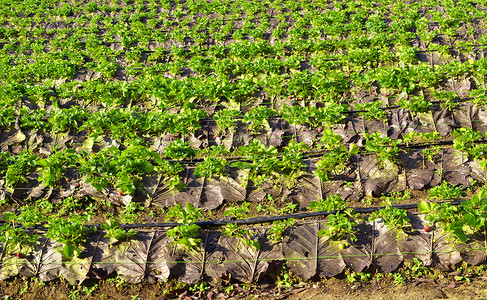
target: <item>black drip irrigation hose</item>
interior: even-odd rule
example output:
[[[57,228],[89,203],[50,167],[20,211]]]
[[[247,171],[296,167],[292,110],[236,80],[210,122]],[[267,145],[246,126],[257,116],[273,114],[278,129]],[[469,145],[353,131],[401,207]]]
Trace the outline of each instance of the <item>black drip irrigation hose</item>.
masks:
[[[445,141],[441,141],[429,143],[417,144],[406,145],[402,145],[396,146],[400,149],[410,149],[414,150],[419,149],[430,148],[436,146],[449,146],[453,145],[453,140],[447,140]],[[204,158],[195,158],[191,160],[186,160],[164,159],[169,162],[174,163],[180,163],[181,165],[188,166],[196,165],[204,161]],[[322,157],[322,156],[329,151],[322,150],[313,152],[309,152],[303,155],[302,159],[310,159]],[[253,161],[246,157],[226,157],[228,163],[239,162],[249,162]],[[365,150],[366,146],[357,146],[360,152],[359,155],[368,155],[375,154],[372,152],[368,152]],[[479,141],[475,141],[472,143],[476,145],[481,144],[487,144],[487,140],[481,140]],[[278,155],[275,157],[282,157],[282,155]]]
[[[339,212],[344,212],[344,210],[334,210],[330,211],[323,211],[304,213],[298,213],[268,217],[260,217],[237,220],[220,220],[200,221],[193,223],[203,228],[217,226],[223,226],[227,224],[248,225],[266,223],[294,218],[295,219],[299,219],[311,217],[326,216],[331,214],[335,214]],[[151,223],[147,224],[124,224],[119,227],[128,229],[133,228],[141,228],[146,227],[150,228],[169,227],[173,227],[181,225],[180,223]],[[379,207],[367,207],[351,208],[353,212],[358,213],[367,214],[387,208],[389,206],[381,206]],[[399,209],[404,209],[409,210],[417,208],[417,204],[404,204],[400,205],[396,205],[390,206]],[[435,202],[439,204],[448,203],[456,206],[464,202],[466,200],[457,200],[453,201],[447,201]]]
[[[427,143],[405,145],[405,144],[398,145],[397,148],[406,150],[409,149],[415,150],[429,148],[437,146],[449,146],[453,145],[453,140],[442,140],[442,141]],[[180,160],[169,158],[162,158],[162,159],[171,163],[178,163],[184,166],[193,166],[202,163],[204,160],[204,158],[194,158],[190,160]],[[322,157],[325,154],[329,152],[325,150],[318,150],[316,151],[308,152],[303,154],[303,159],[310,159]],[[228,163],[239,162],[252,162],[251,158],[245,157],[224,157]],[[359,155],[365,156],[374,154],[373,152],[369,152],[366,150],[366,146],[356,146],[360,150]],[[481,144],[487,144],[487,140],[478,140],[472,143],[476,145]],[[8,145],[10,144],[0,143],[0,146]],[[276,155],[275,157],[281,158],[283,155]],[[74,168],[67,168],[70,169],[76,169]]]
[[[291,219],[301,219],[311,217],[326,216],[331,214],[335,214],[339,212],[344,212],[344,210],[333,210],[331,211],[321,211],[305,213],[298,213],[267,217],[259,217],[237,220],[217,220],[199,221],[192,223],[201,227],[201,228],[218,227],[225,226],[226,224],[251,225]],[[146,228],[173,228],[182,225],[181,223],[173,222],[167,222],[163,223],[147,223],[121,224],[120,227],[125,229]],[[411,210],[417,208],[417,204],[401,204],[403,205],[398,205],[374,207],[365,207],[351,208],[354,213],[368,214],[377,211],[382,210],[388,207],[393,207],[399,209]],[[456,206],[466,201],[467,200],[456,200],[454,201],[447,201],[433,202],[438,204],[449,203],[452,205]],[[46,230],[47,228],[43,225],[37,225],[30,227],[26,227],[26,229],[37,230]],[[102,225],[99,224],[95,225],[84,225],[88,228],[95,228],[100,229]],[[23,227],[21,224],[13,226],[16,228]],[[4,221],[0,221],[0,224],[8,224]]]

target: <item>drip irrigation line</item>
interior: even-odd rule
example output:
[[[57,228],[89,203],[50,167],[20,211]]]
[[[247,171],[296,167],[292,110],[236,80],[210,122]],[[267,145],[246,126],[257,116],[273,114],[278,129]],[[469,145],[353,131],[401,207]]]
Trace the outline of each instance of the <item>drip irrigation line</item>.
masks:
[[[303,213],[295,213],[291,214],[267,217],[259,217],[236,220],[217,220],[199,221],[192,223],[201,227],[202,228],[221,227],[228,224],[247,225],[252,225],[292,219],[298,219],[327,216],[331,214],[342,213],[346,210],[333,210],[331,211],[323,211]],[[183,224],[176,222],[165,222],[163,223],[148,223],[120,224],[120,227],[125,229],[148,228],[174,228]],[[417,209],[418,204],[401,204],[403,205],[398,205],[374,207],[362,207],[356,208],[350,207],[354,213],[369,214],[373,212],[385,209],[388,207],[393,207],[399,209],[408,210]],[[452,205],[459,205],[468,200],[456,200],[452,201],[445,201],[433,202],[438,204],[449,203]],[[47,228],[41,224],[48,224],[44,222],[39,225],[25,228],[29,230],[47,230]],[[95,225],[85,225],[85,227],[101,229],[101,224],[97,224]],[[24,228],[21,224],[16,224],[14,228]],[[0,220],[0,224],[8,224],[10,223]]]
[[[281,138],[308,137],[314,137],[319,138],[323,136],[322,132],[311,133],[319,128],[326,127],[324,126],[312,129],[306,128],[307,129],[293,134],[286,134],[286,133],[276,136]],[[33,142],[32,145],[50,145],[54,143],[57,145],[83,145],[83,142],[68,142],[64,143],[54,142]],[[392,130],[401,131],[405,129],[411,128],[411,126],[398,127],[392,126],[385,126],[379,129],[379,131],[386,130]],[[363,135],[364,131],[359,131],[347,130],[349,131],[338,130],[339,134],[344,134]],[[216,137],[203,139],[200,141],[215,144],[219,141],[225,140],[223,135],[223,139],[217,140]],[[274,135],[268,135],[264,133],[255,134],[247,133],[249,136],[253,136],[254,139],[261,137],[274,137]],[[285,132],[288,130],[292,130],[291,126],[284,128],[279,128],[276,126],[275,130],[281,130]],[[86,137],[87,138],[83,140],[87,140],[93,136],[81,135],[75,137],[79,140]],[[418,124],[413,128],[430,128],[431,126]],[[20,142],[14,142],[10,143],[0,143],[0,146],[6,146],[19,143]],[[232,138],[232,141],[246,141],[249,139],[241,138]],[[456,127],[457,123],[442,123],[445,125],[452,127]],[[93,140],[93,144],[101,145],[108,143],[102,141],[98,142]],[[187,140],[188,136],[187,136],[173,137],[174,141],[183,137]],[[110,134],[106,134],[104,135],[99,135],[99,137],[114,137]],[[170,132],[164,132],[163,135],[171,136]],[[479,122],[483,122],[480,120],[472,120],[472,123]],[[123,141],[115,139],[111,140],[123,143]],[[156,136],[156,140],[160,138],[160,136]],[[430,133],[436,132],[435,130]]]
[[[449,102],[456,103],[461,103],[470,101],[476,98],[468,97],[470,98],[460,98],[452,99],[448,101],[429,101],[434,106],[425,112],[441,111],[444,109],[437,105]],[[369,110],[362,109],[364,110],[350,110],[342,111],[339,113],[354,115],[352,114],[357,114],[369,112]],[[380,107],[378,109],[386,111],[387,110],[408,109],[399,105],[390,106]],[[213,117],[208,117],[206,118],[202,118],[197,121],[201,122],[211,122],[217,123]],[[273,115],[268,118],[268,120],[280,120],[287,121],[280,115]],[[273,105],[280,102],[261,102],[257,107],[269,105]],[[27,116],[30,116],[30,114],[16,114],[11,117],[20,118]],[[46,110],[45,118],[41,119],[46,123],[49,115],[50,116],[49,112]],[[244,118],[244,115],[240,115],[232,118],[240,120]],[[310,108],[310,106],[292,105],[290,107],[297,106],[304,108]],[[326,102],[319,102],[316,104],[330,104],[332,103]],[[118,110],[122,111],[128,108],[118,108]],[[349,103],[343,102],[338,103],[350,105]],[[220,106],[224,107],[223,103],[215,106]],[[299,101],[293,100],[298,103],[299,103],[304,101]],[[212,115],[216,114],[219,111],[215,111]],[[168,113],[169,115],[178,113]],[[306,101],[303,102],[314,102],[314,101]],[[411,113],[415,113],[413,111],[409,110]],[[381,99],[377,97],[373,99]],[[182,105],[177,107],[182,108]],[[201,107],[196,109],[201,110]],[[69,109],[68,107],[63,109]],[[89,118],[86,119],[89,120]]]
[[[397,146],[398,149],[409,149],[413,150],[431,148],[437,146],[449,146],[453,145],[453,140],[445,140],[441,141],[428,143],[417,144],[419,143],[407,145],[403,144]],[[178,160],[164,157],[163,160],[173,163],[178,163],[184,166],[193,166],[203,162],[205,157],[198,158],[194,158],[190,160]],[[314,151],[303,153],[302,160],[317,158],[320,158],[325,154],[330,152],[324,150],[318,150]],[[221,156],[216,157],[226,159],[229,164],[235,162],[252,162],[252,156],[246,156],[248,157],[241,156],[235,157]],[[359,156],[369,156],[375,154],[375,152],[370,152],[366,150],[366,145],[361,146],[357,146],[359,152]],[[487,144],[487,140],[483,140],[481,141],[474,141],[473,143],[477,145],[482,144]],[[274,157],[282,158],[283,152],[273,156]],[[11,144],[0,144],[0,146],[9,145]],[[75,170],[78,168],[66,168]],[[286,137],[294,137],[294,135]],[[73,145],[71,144],[64,144],[67,145]]]
[[[268,120],[283,121],[288,122],[289,126],[293,125],[297,125],[306,126],[303,124],[298,124],[290,123],[285,119],[281,116],[275,115],[277,116],[272,116],[267,119]],[[212,118],[202,118],[204,119],[199,119],[198,123],[212,123],[217,122]],[[385,129],[389,130],[392,129],[399,130],[403,129],[410,128],[410,126],[402,127],[392,126],[380,128],[383,130]],[[367,112],[367,110],[358,110],[354,111],[344,111],[343,113],[353,114]],[[391,107],[379,108],[383,110],[400,108],[400,106],[389,106]],[[467,98],[459,100],[452,102],[464,102],[473,99],[471,98]],[[457,123],[454,122],[450,123],[442,123],[452,127],[457,125]],[[470,121],[471,123],[480,122],[483,120],[476,119]],[[310,134],[304,133],[306,134],[300,134],[297,136],[313,136]],[[419,124],[414,127],[423,127],[427,128],[427,125],[421,125]],[[289,136],[284,135],[282,137],[287,138],[291,138],[295,135]],[[73,145],[75,144],[82,145],[82,143],[65,143],[68,144]],[[347,131],[346,133],[359,133],[356,131]],[[244,116],[239,116],[234,119],[242,119]],[[17,119],[22,117],[25,115],[17,115]],[[211,142],[216,142],[215,138],[214,140],[205,140]],[[5,143],[0,143],[0,145],[10,145]],[[245,139],[232,139],[236,141]],[[36,143],[39,144],[51,144],[49,143]],[[428,112],[434,112],[431,108]],[[442,103],[446,101],[440,101],[437,103]],[[171,133],[166,131],[165,134],[169,134]],[[336,125],[340,124],[344,121],[339,122],[341,123],[334,124]],[[93,142],[98,144],[103,142]],[[385,120],[389,121],[389,117]],[[44,122],[49,123],[47,120]],[[243,122],[242,125],[246,125]],[[442,111],[440,110],[434,110],[437,111]],[[323,127],[322,125],[318,127]],[[312,130],[311,128],[307,130]],[[356,117],[357,119],[360,117]]]
[[[193,223],[203,228],[214,227],[220,227],[228,224],[247,225],[251,225],[285,220],[293,218],[294,219],[299,219],[312,217],[325,216],[338,213],[338,212],[342,213],[346,210],[334,210],[330,211],[324,211],[304,213],[298,213],[278,216],[249,218],[241,220],[222,220],[200,221]],[[180,223],[151,223],[147,224],[124,224],[119,226],[126,229],[135,228],[164,228],[168,227],[170,228],[181,225]],[[367,214],[387,208],[387,206],[382,206],[379,207],[351,208],[353,212],[358,213]],[[391,207],[408,210],[417,209],[417,204],[405,204],[401,205],[392,205]],[[435,202],[439,204],[450,203],[453,205],[458,205],[467,200],[457,200],[453,201],[447,201]]]
[[[233,38],[233,33],[237,30],[243,29],[241,27],[236,27],[232,29],[232,34],[225,35],[223,38],[228,39]],[[217,20],[226,23],[245,20],[244,19],[240,18],[230,19]],[[175,31],[170,28],[166,29],[158,28],[154,30],[164,33],[171,33]],[[438,27],[439,22],[431,21],[425,26],[432,27]],[[115,41],[109,42],[103,42],[103,44],[108,45],[117,44],[121,44],[122,42]],[[245,19],[250,19],[253,21],[258,21],[265,18],[259,17],[250,17]],[[329,32],[325,30],[321,30],[321,35],[337,34],[333,32]],[[204,33],[206,34],[209,30],[206,28],[198,30],[198,33]],[[309,28],[303,28],[305,27],[309,27],[311,28],[315,26],[311,23],[307,26],[305,26],[301,29],[309,30]],[[485,17],[476,17],[469,21],[471,24],[472,22]],[[143,42],[159,42],[154,39],[150,39]],[[346,33],[357,29],[347,29],[342,32]],[[168,17],[164,19],[178,20],[178,18]],[[268,24],[271,30],[275,30],[272,24]],[[360,29],[367,32],[367,27],[361,27]],[[265,19],[276,19],[276,17],[270,16]],[[251,36],[250,33],[242,33],[246,36]],[[84,26],[79,26],[77,30],[81,30]],[[52,23],[46,22],[48,24],[42,25],[45,27]],[[195,23],[198,21],[193,19],[191,23]],[[6,44],[10,42],[0,42],[0,44]],[[289,24],[293,24],[296,22],[285,22]],[[441,35],[445,35],[441,33],[437,33],[436,36]],[[386,33],[390,25],[385,28]],[[466,23],[468,21],[463,20],[458,20]],[[460,33],[458,33],[454,36],[460,36]],[[186,38],[192,38],[189,34]],[[82,43],[88,43],[85,41],[79,41]],[[74,33],[75,29],[70,28]],[[289,35],[289,28],[286,34]],[[224,26],[224,24],[221,24],[220,27]],[[102,37],[105,35],[101,35]]]
[[[269,120],[282,121],[288,123],[281,126],[275,125],[273,129],[285,131],[288,130],[292,130],[292,126],[296,125],[305,127],[305,129],[294,134],[282,134],[277,137],[287,138],[300,137],[318,137],[322,136],[322,132],[310,133],[310,131],[315,131],[319,128],[328,127],[325,125],[314,128],[309,128],[304,124],[299,124],[289,123],[285,119],[275,118]],[[74,135],[69,135],[79,140],[83,138],[87,141],[89,138],[106,137],[113,137],[113,133],[106,133],[103,135],[88,135],[84,134]],[[390,130],[401,131],[405,129],[411,128],[411,126],[401,126],[383,125],[385,127],[377,128],[379,131],[384,130]],[[349,130],[340,130],[335,128],[339,134],[348,134],[359,135],[365,133],[365,131]],[[272,137],[272,133],[270,136],[260,132],[256,133],[251,133],[247,132],[245,133],[256,138],[265,136]],[[456,122],[448,123],[444,121],[442,124],[456,129],[460,125]],[[412,125],[415,129],[422,128],[429,128],[432,126],[417,123]],[[172,134],[168,131],[160,131],[158,136],[151,136],[154,137],[159,138],[163,135],[167,135],[169,138]],[[200,140],[203,142],[207,142],[216,143],[217,141],[216,137],[211,138],[204,138]],[[66,145],[83,145],[82,141],[72,143],[60,143]],[[53,142],[35,142],[32,144],[41,145],[49,145]],[[174,140],[182,138],[188,138],[189,136],[178,135],[173,137]],[[248,141],[244,138],[232,138],[233,141]],[[345,119],[337,124],[333,125],[330,129],[345,122],[346,123],[347,119]],[[473,124],[484,121],[476,119],[469,122]],[[362,120],[360,117],[348,119],[348,122],[354,122],[353,119]],[[243,123],[235,125],[235,127],[244,127],[247,125]],[[19,142],[14,142],[12,143],[0,143],[0,145],[11,145]],[[93,141],[94,144],[104,144],[104,142]],[[37,130],[35,129],[22,129],[28,132],[30,130]],[[390,120],[388,119],[384,119],[384,124]],[[365,120],[367,123],[375,120]],[[44,131],[46,134],[50,134],[51,132]],[[87,130],[79,131],[77,132],[80,133]],[[210,123],[209,121],[200,123]],[[205,127],[204,125],[200,128],[203,129]],[[194,135],[195,131],[190,133]],[[141,129],[140,133],[144,133]],[[430,133],[437,132],[438,131],[433,131]],[[120,144],[124,142],[120,140]],[[70,133],[68,131],[63,133]],[[367,132],[371,132],[369,129]],[[131,138],[125,138],[126,140]],[[119,140],[115,139],[113,140],[117,141]]]
[[[437,142],[422,144],[418,144],[404,145],[404,144],[397,146],[400,149],[421,149],[430,148],[436,146],[448,146],[453,145],[453,141],[441,141]],[[167,161],[175,163],[179,162],[182,165],[195,165],[199,163],[203,162],[204,158],[195,158],[191,160],[180,160],[166,159]],[[314,158],[318,158],[329,152],[325,150],[319,150],[314,152],[309,152],[303,155],[303,160]],[[250,157],[219,157],[226,159],[228,163],[244,161],[250,162],[251,161]],[[365,145],[363,146],[358,146],[359,151],[363,151],[358,155],[363,156],[367,156],[375,154],[374,152],[368,152]],[[475,141],[474,144],[486,144],[487,140],[482,141]],[[282,153],[278,155],[273,157],[282,157]]]
[[[457,47],[448,47],[447,49],[450,51],[459,51],[468,47],[483,47],[487,46],[487,44],[468,44]],[[210,50],[205,48],[204,49],[205,45],[197,45],[202,48],[196,51],[189,49],[183,49],[184,53],[189,53],[206,52]],[[439,52],[439,49],[429,49],[423,50],[415,49],[414,51],[417,53],[426,53]],[[115,41],[116,42],[102,42],[100,46],[108,46],[123,43]],[[156,47],[155,49],[165,48],[164,53],[170,55],[174,51],[165,47]],[[120,54],[131,51],[131,49],[126,49],[125,47],[122,49],[114,50],[120,52]],[[148,54],[157,52],[157,50],[142,50],[141,53]],[[330,58],[325,61],[342,61],[342,59],[338,58]],[[49,51],[49,53],[63,53],[62,49],[61,51]],[[7,42],[0,42],[0,45],[11,44],[16,42],[9,43]],[[230,49],[229,47],[225,47],[224,51],[228,52]],[[173,42],[172,45],[178,45],[180,42]],[[79,41],[86,45],[87,41]],[[436,34],[436,36],[440,36],[444,34]],[[225,38],[232,38],[232,36],[228,36]],[[159,42],[153,40],[148,42]],[[22,49],[22,51],[26,52],[26,49]],[[87,51],[86,49],[82,50],[79,51]],[[326,39],[322,40],[318,39],[321,41],[325,41]],[[293,52],[293,49],[289,50]],[[169,31],[163,31],[166,32],[171,32]],[[243,35],[248,35],[247,33]],[[32,51],[32,49],[27,49]]]

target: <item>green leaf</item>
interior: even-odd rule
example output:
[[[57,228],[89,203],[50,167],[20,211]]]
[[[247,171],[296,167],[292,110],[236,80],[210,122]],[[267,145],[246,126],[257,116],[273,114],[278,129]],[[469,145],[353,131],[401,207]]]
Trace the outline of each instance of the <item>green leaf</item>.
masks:
[[[351,143],[353,144],[350,144],[349,149],[349,155],[354,155],[358,154],[358,150],[359,150],[358,146],[355,143]]]
[[[62,251],[63,257],[64,257],[68,259],[72,258],[74,255],[74,254],[76,247],[71,243],[67,243],[69,244],[65,244]]]
[[[142,166],[143,170],[147,173],[152,173],[154,170],[154,168],[151,163],[150,163],[146,161],[145,160],[142,164]]]
[[[418,204],[418,210],[422,213],[430,213],[435,211],[439,208],[439,204],[438,204],[434,202],[429,202],[423,201]]]

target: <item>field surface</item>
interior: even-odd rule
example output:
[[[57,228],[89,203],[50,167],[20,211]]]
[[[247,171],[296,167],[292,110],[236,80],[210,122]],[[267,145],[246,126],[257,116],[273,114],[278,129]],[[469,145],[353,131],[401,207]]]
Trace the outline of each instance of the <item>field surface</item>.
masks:
[[[479,296],[482,289],[469,286],[486,278],[487,238],[487,110],[487,5],[486,1],[267,1],[167,1],[102,1],[0,0],[0,275],[6,296],[39,295],[51,288],[61,291],[58,297],[116,297],[129,297],[127,289],[143,298],[171,297],[253,297],[264,291],[268,297],[295,297],[303,290],[312,296],[311,286],[330,283],[364,295],[385,283],[398,285],[390,294],[400,291],[403,284],[415,289],[433,281],[438,298],[459,287]]]

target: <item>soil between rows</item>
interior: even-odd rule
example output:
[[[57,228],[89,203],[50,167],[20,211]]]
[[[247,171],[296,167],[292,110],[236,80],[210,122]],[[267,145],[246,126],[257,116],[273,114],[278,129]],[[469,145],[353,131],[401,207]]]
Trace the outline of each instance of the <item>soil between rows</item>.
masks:
[[[88,296],[83,291],[83,287],[77,288],[71,286],[64,281],[56,280],[52,282],[47,282],[43,287],[37,280],[17,278],[0,283],[0,299],[22,299],[26,300],[49,299],[57,300],[74,299],[185,299],[272,299],[307,300],[356,299],[360,300],[399,299],[482,299],[487,298],[487,277],[475,279],[469,283],[457,282],[449,276],[441,279],[420,279],[396,285],[391,278],[386,278],[380,283],[374,280],[368,283],[347,284],[346,280],[334,278],[322,280],[318,282],[305,283],[299,284],[290,289],[280,288],[274,284],[254,285],[247,289],[239,284],[233,284],[233,291],[227,292],[222,287],[218,288],[214,287],[202,293],[191,294],[185,289],[177,289],[164,295],[169,288],[169,284],[154,284],[144,283],[131,285],[125,284],[121,286],[107,281],[93,282],[86,285],[87,289],[98,283],[98,288]]]

